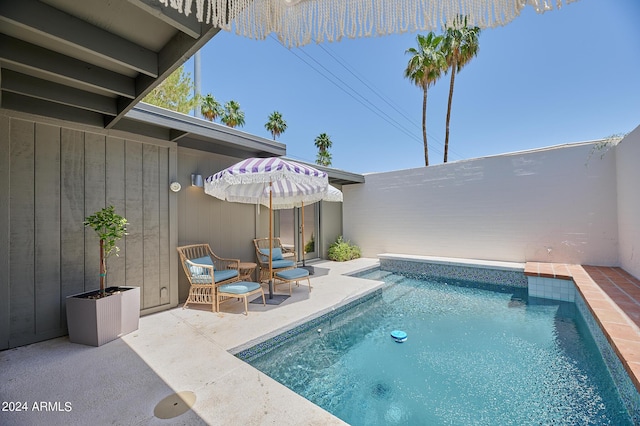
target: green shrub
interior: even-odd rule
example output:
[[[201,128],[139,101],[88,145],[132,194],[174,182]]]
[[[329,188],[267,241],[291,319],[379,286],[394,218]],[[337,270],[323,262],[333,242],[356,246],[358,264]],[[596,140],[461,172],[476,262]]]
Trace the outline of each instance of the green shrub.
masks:
[[[329,246],[328,254],[329,260],[338,261],[346,261],[359,258],[361,257],[361,252],[359,247],[353,244],[349,241],[344,241],[341,235],[336,241]]]

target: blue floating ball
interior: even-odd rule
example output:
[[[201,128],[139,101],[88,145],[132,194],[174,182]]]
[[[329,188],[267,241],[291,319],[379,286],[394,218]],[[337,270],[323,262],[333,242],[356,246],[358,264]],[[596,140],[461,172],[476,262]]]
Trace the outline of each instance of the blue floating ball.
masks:
[[[407,333],[403,331],[397,330],[395,330],[391,332],[391,336],[396,342],[401,343],[407,340]]]

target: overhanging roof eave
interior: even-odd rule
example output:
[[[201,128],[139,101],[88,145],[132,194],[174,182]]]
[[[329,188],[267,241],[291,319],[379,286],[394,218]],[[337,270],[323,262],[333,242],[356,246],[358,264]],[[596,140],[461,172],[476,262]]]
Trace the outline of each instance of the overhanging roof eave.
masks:
[[[329,178],[329,182],[334,184],[341,185],[355,184],[360,183],[364,183],[365,179],[364,175],[330,167],[327,167],[299,160],[291,159],[293,161],[304,164],[308,165],[315,168],[323,171],[327,173]]]
[[[169,133],[180,135],[176,140],[178,144],[190,147],[194,147],[194,141],[197,141],[197,149],[215,152],[219,151],[215,146],[225,146],[225,153],[230,148],[251,153],[262,156],[281,156],[286,154],[286,146],[282,143],[257,136],[222,125],[191,116],[144,103],[140,103],[127,113],[126,119],[144,123],[148,125],[155,126],[169,131]]]

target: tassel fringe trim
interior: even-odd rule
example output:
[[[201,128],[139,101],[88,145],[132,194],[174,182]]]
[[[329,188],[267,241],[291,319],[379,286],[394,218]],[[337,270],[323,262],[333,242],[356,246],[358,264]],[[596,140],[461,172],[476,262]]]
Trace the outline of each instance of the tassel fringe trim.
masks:
[[[517,17],[526,6],[532,6],[538,14],[554,9],[561,9],[563,0],[158,0],[162,4],[188,16],[195,14],[199,22],[204,22],[228,31],[235,31],[239,35],[255,39],[264,39],[271,33],[275,33],[286,47],[298,47],[312,42],[337,41],[345,37],[352,38],[376,36],[419,31],[435,31],[453,21],[458,15],[466,16],[468,25],[489,28],[505,25]],[[565,5],[577,0],[564,0]]]

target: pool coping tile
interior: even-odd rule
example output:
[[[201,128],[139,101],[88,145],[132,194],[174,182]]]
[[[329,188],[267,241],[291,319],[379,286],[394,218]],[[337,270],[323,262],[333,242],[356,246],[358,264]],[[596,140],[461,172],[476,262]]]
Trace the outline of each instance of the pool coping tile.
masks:
[[[531,277],[542,277],[572,280],[600,328],[624,367],[636,388],[640,392],[640,281],[621,268],[584,265],[537,262],[527,262],[525,266],[525,275]]]

